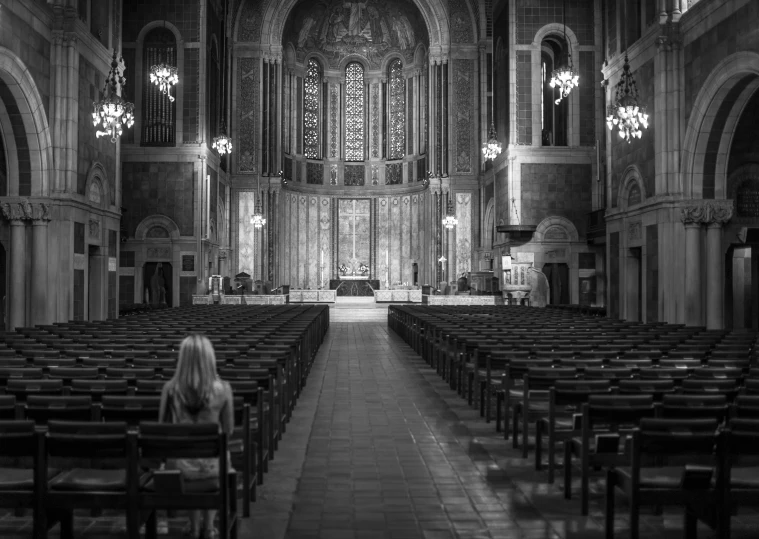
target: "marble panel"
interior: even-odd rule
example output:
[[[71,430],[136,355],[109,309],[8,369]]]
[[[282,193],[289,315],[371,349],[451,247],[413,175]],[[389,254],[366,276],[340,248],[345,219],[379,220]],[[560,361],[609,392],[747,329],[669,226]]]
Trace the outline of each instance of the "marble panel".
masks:
[[[377,278],[383,287],[389,287],[389,275],[388,270],[389,250],[389,203],[390,199],[386,197],[382,197],[378,199],[377,209],[378,207],[377,224],[378,235],[377,258]]]
[[[376,302],[390,302],[392,299],[392,292],[394,291],[388,290],[375,290],[374,293]]]
[[[401,212],[400,214],[401,197],[390,197],[390,207],[389,230],[390,238],[390,284],[401,282]]]
[[[222,297],[221,303],[225,305],[241,305],[243,296],[235,295],[227,295]]]
[[[472,245],[472,193],[456,193],[456,215],[458,222],[455,233],[456,241],[456,277],[471,271]]]
[[[331,230],[332,224],[331,209],[332,209],[330,197],[321,197],[319,204],[320,210],[320,227],[319,231],[320,261],[320,269],[321,287],[325,287],[329,280],[334,266],[332,262],[332,253]]]
[[[421,266],[420,253],[419,254],[420,239],[419,235],[420,229],[419,216],[420,214],[419,209],[420,205],[419,200],[419,196],[415,194],[411,198],[411,238],[410,255],[411,259]],[[412,276],[411,280],[413,281],[413,268],[412,271]]]
[[[318,300],[318,291],[316,290],[304,290],[302,294],[302,301],[305,302],[317,302]]]
[[[411,263],[411,196],[401,196],[400,210],[401,216],[400,221],[401,243],[401,281],[405,283],[412,283],[413,279],[413,275]]]
[[[329,302],[334,303],[336,300],[336,291],[332,290],[320,290],[318,293],[318,302]]]
[[[256,257],[256,251],[254,227],[250,224],[250,220],[255,210],[255,191],[238,191],[238,267],[236,273],[245,272],[255,277]]]
[[[319,269],[320,260],[319,241],[319,210],[318,197],[314,196],[310,196],[307,201],[308,209],[308,225],[307,229],[308,235],[308,248],[305,254],[308,258],[308,287],[314,289],[319,287],[320,270]]]
[[[297,202],[298,210],[298,222],[299,230],[297,254],[297,262],[299,273],[297,282],[299,287],[308,288],[308,284],[309,276],[307,260],[308,244],[308,201],[306,196],[300,195]]]
[[[207,295],[193,295],[192,298],[192,304],[195,305],[206,305],[211,304],[211,297]]]
[[[292,288],[289,295],[291,297],[289,298],[291,303],[299,303],[303,301],[303,294],[301,290],[292,290]]]
[[[408,301],[411,302],[421,303],[422,299],[422,294],[421,290],[417,289],[418,290],[409,290],[408,293]]]

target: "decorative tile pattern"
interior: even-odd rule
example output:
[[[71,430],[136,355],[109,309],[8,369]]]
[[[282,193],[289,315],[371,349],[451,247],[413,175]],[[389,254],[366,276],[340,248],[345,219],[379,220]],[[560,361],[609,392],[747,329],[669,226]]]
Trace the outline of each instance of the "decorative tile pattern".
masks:
[[[455,232],[456,244],[456,275],[451,277],[451,279],[456,278],[467,272],[471,271],[472,245],[472,193],[457,193],[455,196],[455,210],[458,221]]]
[[[365,183],[365,169],[364,165],[344,165],[344,186],[363,186]]]
[[[260,67],[258,58],[241,58],[239,62],[238,107],[239,114],[238,135],[239,142],[238,173],[257,173],[257,148],[256,144],[257,138],[259,99],[259,71]]]
[[[238,191],[238,240],[239,249],[238,262],[238,267],[235,273],[245,272],[252,276],[257,276],[255,271],[257,262],[256,252],[255,231],[254,227],[250,224],[250,220],[255,210],[255,191]]]
[[[455,172],[460,173],[472,173],[472,149],[471,145],[474,113],[473,107],[474,103],[472,97],[475,93],[474,62],[468,59],[456,59],[454,63],[454,88],[455,142]]]
[[[307,162],[307,184],[315,184],[319,185],[323,184],[323,164],[319,163]]]
[[[387,185],[403,184],[402,163],[390,163],[386,165],[385,182],[386,186]]]

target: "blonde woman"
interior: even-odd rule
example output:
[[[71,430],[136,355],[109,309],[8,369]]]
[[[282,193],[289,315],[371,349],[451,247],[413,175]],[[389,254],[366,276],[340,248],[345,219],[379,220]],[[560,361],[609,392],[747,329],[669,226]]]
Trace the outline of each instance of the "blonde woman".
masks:
[[[177,366],[174,376],[163,387],[160,406],[160,421],[172,423],[217,423],[223,432],[231,435],[234,429],[233,400],[232,391],[228,383],[220,379],[217,373],[215,352],[209,339],[201,335],[190,335],[183,340],[180,347]],[[195,458],[197,459],[178,459],[167,462],[167,468],[180,470],[185,481],[219,480],[218,459]],[[215,511],[192,511],[190,522],[187,531],[195,538],[218,539],[218,532],[214,526]],[[201,530],[201,516],[203,526]]]

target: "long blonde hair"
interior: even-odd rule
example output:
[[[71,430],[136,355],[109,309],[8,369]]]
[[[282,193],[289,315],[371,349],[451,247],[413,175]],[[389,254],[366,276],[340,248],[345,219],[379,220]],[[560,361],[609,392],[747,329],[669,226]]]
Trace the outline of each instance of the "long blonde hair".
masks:
[[[209,339],[202,335],[194,334],[186,337],[180,345],[177,367],[170,386],[179,402],[193,415],[197,415],[203,408],[207,406],[214,390],[214,384],[218,378],[214,348]]]

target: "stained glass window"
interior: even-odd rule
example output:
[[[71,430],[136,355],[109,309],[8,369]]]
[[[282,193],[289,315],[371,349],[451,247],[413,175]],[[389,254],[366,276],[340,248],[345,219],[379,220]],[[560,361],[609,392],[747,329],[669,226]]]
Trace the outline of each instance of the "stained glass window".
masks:
[[[346,127],[345,140],[345,153],[347,161],[364,161],[364,124],[365,108],[364,85],[364,69],[361,64],[354,62],[347,65],[346,70],[346,93],[345,116]]]
[[[405,80],[403,76],[403,66],[400,59],[396,59],[390,65],[388,69],[389,93],[389,159],[402,159],[405,154],[405,126],[406,122],[405,105]]]
[[[313,159],[320,159],[319,144],[319,130],[320,106],[321,66],[316,60],[312,59],[308,61],[308,66],[304,83],[304,111],[303,115],[304,121],[303,131],[304,149],[304,154],[306,158]]]

